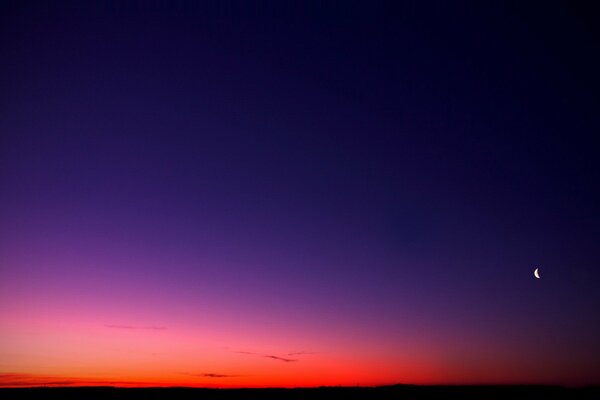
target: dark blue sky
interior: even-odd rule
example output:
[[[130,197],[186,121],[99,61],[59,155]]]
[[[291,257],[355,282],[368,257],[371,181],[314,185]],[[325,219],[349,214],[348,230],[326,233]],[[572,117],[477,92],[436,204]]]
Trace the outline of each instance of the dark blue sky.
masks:
[[[342,327],[365,323],[389,341],[398,331],[439,330],[454,338],[474,336],[521,352],[533,338],[541,342],[536,351],[570,355],[579,375],[540,373],[539,381],[590,382],[585,372],[600,357],[599,278],[600,203],[598,149],[600,82],[598,11],[582,2],[554,2],[493,4],[441,2],[216,3],[166,2],[62,3],[4,2],[0,26],[0,94],[2,252],[5,258],[0,271],[9,286],[28,277],[73,277],[64,290],[90,274],[109,287],[112,280],[141,280],[158,291],[192,293],[191,281],[201,278],[214,289],[213,299],[234,292],[249,299],[242,309],[228,303],[226,315],[239,315],[276,303],[262,320],[286,313],[303,313],[307,325],[316,326],[327,317],[314,312],[331,309]],[[537,282],[531,273],[539,266],[543,279]],[[39,259],[52,260],[53,267],[39,266]],[[26,289],[16,290],[9,297],[26,296]]]

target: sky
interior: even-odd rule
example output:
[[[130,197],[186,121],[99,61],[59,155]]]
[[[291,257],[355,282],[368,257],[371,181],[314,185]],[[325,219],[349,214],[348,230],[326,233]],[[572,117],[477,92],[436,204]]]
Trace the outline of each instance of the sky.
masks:
[[[344,385],[514,383],[577,385],[600,384],[600,270],[599,155],[600,55],[597,10],[579,2],[324,2],[64,2],[4,1],[0,15],[0,377],[0,386],[73,385],[244,387]]]

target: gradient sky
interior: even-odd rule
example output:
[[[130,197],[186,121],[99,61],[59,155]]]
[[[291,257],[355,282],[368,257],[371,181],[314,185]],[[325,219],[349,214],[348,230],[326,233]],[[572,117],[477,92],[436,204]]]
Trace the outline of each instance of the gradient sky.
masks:
[[[572,2],[509,3],[502,5],[446,2],[354,3],[221,2],[211,5],[180,2],[50,2],[3,1],[0,22],[0,386],[55,385],[179,385],[223,387],[468,383],[541,383],[579,385],[600,382],[599,160],[600,48],[597,11]],[[543,279],[532,277],[537,266]]]

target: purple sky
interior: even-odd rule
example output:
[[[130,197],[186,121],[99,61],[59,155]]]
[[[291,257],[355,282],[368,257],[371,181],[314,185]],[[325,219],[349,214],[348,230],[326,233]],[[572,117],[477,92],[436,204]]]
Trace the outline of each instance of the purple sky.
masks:
[[[0,107],[0,329],[0,372],[68,376],[70,368],[85,364],[89,376],[109,369],[123,354],[95,365],[68,355],[47,361],[46,345],[82,347],[66,330],[90,325],[98,328],[98,343],[119,343],[113,326],[126,326],[142,336],[172,335],[156,346],[162,351],[182,334],[190,348],[196,336],[221,370],[187,371],[208,378],[245,376],[247,357],[222,348],[284,358],[295,352],[315,353],[322,368],[340,362],[349,368],[324,383],[466,382],[600,383],[592,371],[600,371],[599,269],[598,114],[598,14],[580,6],[552,2],[539,6],[352,4],[255,6],[233,3],[216,7],[183,3],[139,6],[135,3],[49,5],[42,2],[7,2],[0,21],[1,86]],[[302,382],[264,368],[262,377],[232,385],[320,384],[305,370]],[[110,379],[154,377],[133,367],[113,373]],[[381,378],[351,367],[353,361],[382,369]],[[188,364],[172,354],[168,364],[174,373]],[[414,364],[420,373],[407,376],[404,367]],[[539,266],[542,280],[532,277]]]

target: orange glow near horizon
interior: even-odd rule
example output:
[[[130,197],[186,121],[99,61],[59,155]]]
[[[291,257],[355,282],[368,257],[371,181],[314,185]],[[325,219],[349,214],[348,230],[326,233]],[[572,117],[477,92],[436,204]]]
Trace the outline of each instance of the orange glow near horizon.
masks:
[[[177,386],[219,388],[299,387],[411,384],[560,383],[585,384],[580,370],[574,370],[572,377],[565,373],[557,356],[540,354],[538,359],[524,357],[518,348],[512,349],[490,346],[491,342],[459,333],[442,335],[432,331],[417,335],[406,332],[388,336],[367,330],[350,332],[327,324],[315,325],[302,331],[267,329],[263,326],[240,323],[222,324],[223,316],[210,320],[206,319],[204,325],[179,323],[174,319],[136,319],[117,306],[106,312],[83,313],[74,308],[62,309],[61,315],[16,309],[2,313],[0,337],[0,387],[74,386],[163,387]],[[592,382],[593,376],[583,378]],[[164,325],[152,322],[161,320]]]

